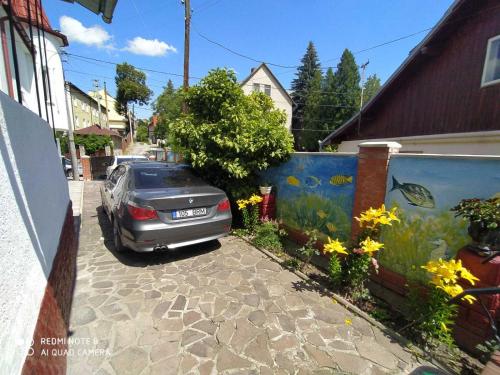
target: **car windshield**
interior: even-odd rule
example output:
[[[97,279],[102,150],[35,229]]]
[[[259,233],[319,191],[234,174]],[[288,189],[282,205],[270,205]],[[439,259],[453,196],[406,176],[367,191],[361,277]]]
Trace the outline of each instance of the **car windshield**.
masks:
[[[134,172],[135,187],[138,189],[174,188],[178,188],[194,186],[200,186],[205,185],[204,181],[197,177],[188,169],[144,168],[139,169],[135,169]]]
[[[135,158],[129,157],[118,157],[117,160],[117,164],[118,164],[131,161],[138,160],[147,160],[147,158],[145,157],[133,157]]]

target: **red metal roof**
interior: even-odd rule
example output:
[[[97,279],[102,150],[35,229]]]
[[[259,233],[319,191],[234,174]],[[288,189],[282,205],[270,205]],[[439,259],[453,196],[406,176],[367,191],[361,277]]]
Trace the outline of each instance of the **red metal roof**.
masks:
[[[119,137],[121,138],[120,134],[116,131],[103,128],[96,124],[89,127],[84,128],[80,129],[74,131],[74,134],[83,135],[88,135],[92,134],[97,135],[103,135]]]

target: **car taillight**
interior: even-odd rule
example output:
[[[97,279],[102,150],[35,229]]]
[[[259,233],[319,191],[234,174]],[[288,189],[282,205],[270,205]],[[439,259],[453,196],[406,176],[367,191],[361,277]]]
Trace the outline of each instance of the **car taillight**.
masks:
[[[140,221],[153,219],[158,218],[157,211],[151,208],[141,207],[132,202],[128,202],[127,207],[127,209],[129,213],[134,220],[140,220]]]
[[[217,211],[221,212],[230,210],[230,203],[228,199],[227,198],[218,203]]]

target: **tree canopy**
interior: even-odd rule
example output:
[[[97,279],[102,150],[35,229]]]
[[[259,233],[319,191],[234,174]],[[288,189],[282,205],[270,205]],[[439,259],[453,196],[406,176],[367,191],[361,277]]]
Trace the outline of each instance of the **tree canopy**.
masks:
[[[182,105],[182,90],[176,90],[171,80],[169,80],[162,93],[158,97],[153,104],[155,114],[158,118],[157,126],[155,128],[155,136],[160,139],[167,140],[167,132],[169,124],[180,116]]]
[[[381,82],[379,77],[375,74],[374,75],[370,75],[367,79],[364,85],[364,88],[363,103],[366,103],[373,97],[377,94],[381,87]]]
[[[117,90],[116,101],[116,105],[115,107],[116,111],[124,116],[128,117],[128,107],[130,103],[135,103],[141,105],[148,104],[152,94],[152,91],[146,86],[146,77],[145,73],[137,69],[133,66],[127,63],[123,63],[116,66],[116,70],[115,81]]]
[[[175,150],[183,153],[192,166],[200,172],[204,178],[223,189],[233,198],[240,198],[252,192],[256,185],[258,172],[287,160],[293,149],[293,139],[285,127],[286,117],[284,111],[275,109],[272,100],[264,94],[256,93],[246,96],[238,83],[234,71],[225,69],[215,69],[187,92],[186,97],[189,113],[172,122],[169,127],[169,139]]]

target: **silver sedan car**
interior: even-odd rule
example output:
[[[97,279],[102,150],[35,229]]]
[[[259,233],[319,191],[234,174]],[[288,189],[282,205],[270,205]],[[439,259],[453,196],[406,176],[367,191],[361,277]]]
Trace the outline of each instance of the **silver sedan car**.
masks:
[[[217,239],[228,234],[231,228],[232,218],[229,200],[223,191],[208,184],[194,174],[189,167],[177,164],[150,162],[130,162],[119,165],[101,187],[102,206],[113,226],[113,240],[117,251],[122,251],[128,248],[138,252],[149,252],[176,248]]]

